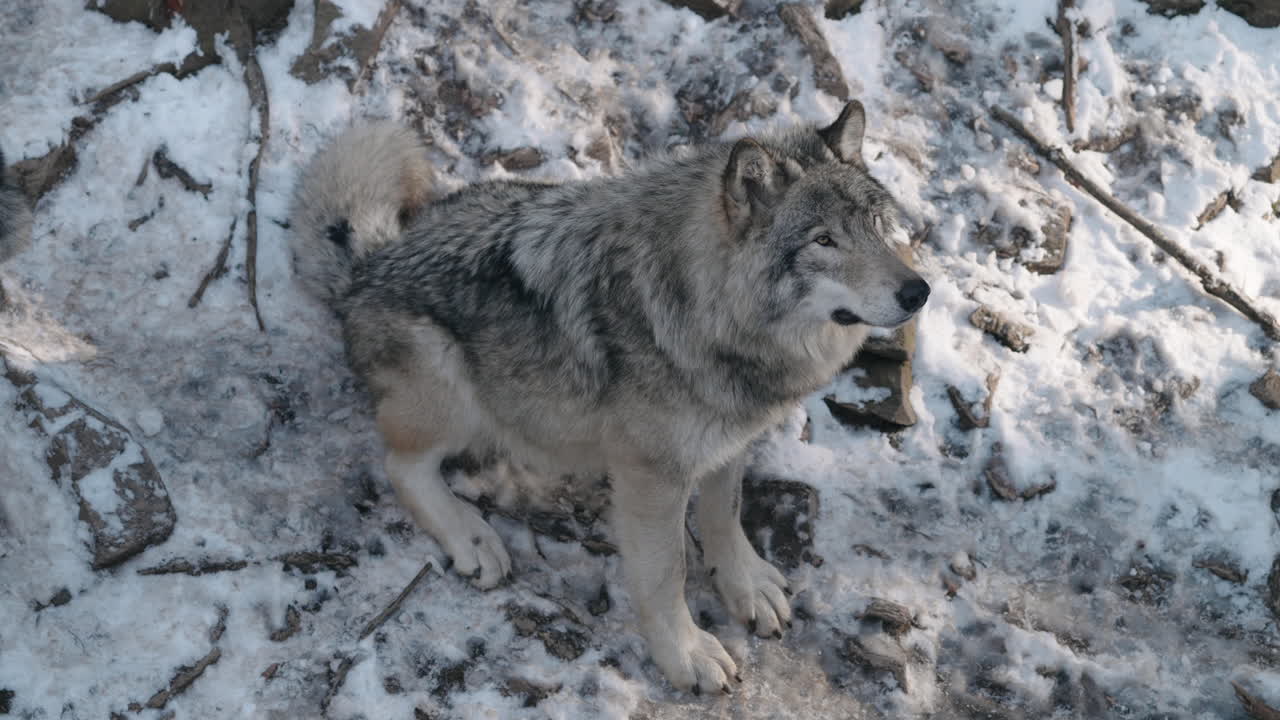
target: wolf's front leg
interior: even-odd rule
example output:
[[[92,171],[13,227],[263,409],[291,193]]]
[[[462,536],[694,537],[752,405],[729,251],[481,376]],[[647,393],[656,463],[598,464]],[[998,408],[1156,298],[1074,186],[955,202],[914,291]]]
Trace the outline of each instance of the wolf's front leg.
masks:
[[[673,686],[699,694],[704,690],[729,690],[728,679],[737,676],[737,667],[717,638],[695,626],[684,597],[685,572],[684,519],[690,488],[665,480],[631,473],[615,478],[613,497],[615,529],[619,540],[627,589],[638,616],[639,626],[655,662]]]
[[[746,537],[740,522],[742,496],[741,487],[746,459],[740,458],[703,479],[697,507],[699,528],[703,545],[704,559],[715,586],[731,615],[761,637],[781,637],[782,626],[791,624],[791,611],[788,596],[790,589],[781,573],[769,563],[758,556]]]

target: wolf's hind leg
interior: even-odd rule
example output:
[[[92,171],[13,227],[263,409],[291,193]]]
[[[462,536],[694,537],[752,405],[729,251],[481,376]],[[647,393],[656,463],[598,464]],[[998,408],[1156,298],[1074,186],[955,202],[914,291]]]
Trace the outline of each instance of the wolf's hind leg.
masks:
[[[769,563],[758,556],[745,535],[740,522],[741,504],[741,485],[745,464],[744,459],[737,459],[703,479],[697,507],[699,529],[701,534],[705,561],[715,586],[729,613],[761,637],[781,637],[782,626],[790,625],[791,609],[787,595],[789,588],[784,576]]]
[[[684,518],[689,492],[668,481],[625,473],[614,480],[614,525],[619,540],[626,586],[638,617],[640,628],[655,662],[673,686],[694,692],[728,690],[728,677],[737,676],[737,667],[717,638],[694,625],[684,595],[685,573]]]
[[[493,528],[483,519],[475,508],[458,499],[447,486],[440,472],[440,464],[446,453],[439,449],[411,452],[400,452],[393,449],[388,454],[386,462],[387,472],[401,503],[409,509],[418,524],[434,538],[451,560],[458,573],[469,578],[481,589],[493,588],[508,575],[511,569],[510,559],[501,539]]]

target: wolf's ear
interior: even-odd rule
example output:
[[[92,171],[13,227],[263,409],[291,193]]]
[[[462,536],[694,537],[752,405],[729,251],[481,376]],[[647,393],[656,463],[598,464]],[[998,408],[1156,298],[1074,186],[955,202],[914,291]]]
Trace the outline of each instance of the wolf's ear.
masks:
[[[865,112],[861,103],[855,100],[848,102],[835,122],[825,128],[819,130],[819,134],[835,155],[843,162],[863,166],[862,144],[865,127]]]
[[[774,160],[758,142],[750,138],[743,138],[734,144],[723,174],[723,183],[725,192],[728,198],[737,209],[749,213],[751,204],[766,199],[772,195],[774,191],[776,168]]]

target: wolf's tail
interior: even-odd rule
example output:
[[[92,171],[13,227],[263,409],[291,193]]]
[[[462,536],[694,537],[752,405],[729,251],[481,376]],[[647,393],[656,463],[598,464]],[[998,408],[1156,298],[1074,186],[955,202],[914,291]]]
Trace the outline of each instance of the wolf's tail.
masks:
[[[351,268],[355,260],[400,238],[402,220],[434,197],[434,179],[424,145],[412,130],[388,122],[350,129],[317,154],[304,169],[294,197],[291,220],[291,246],[295,273],[306,289],[330,305],[343,298],[351,281]]]
[[[22,191],[8,183],[5,177],[4,153],[0,152],[0,263],[24,249],[30,243],[32,220],[30,208]]]

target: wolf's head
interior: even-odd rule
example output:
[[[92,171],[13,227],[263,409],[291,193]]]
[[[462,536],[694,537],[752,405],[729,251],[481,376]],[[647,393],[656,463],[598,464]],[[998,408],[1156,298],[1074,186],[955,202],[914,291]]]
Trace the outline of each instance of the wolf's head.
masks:
[[[722,176],[724,209],[738,242],[753,244],[751,273],[759,277],[758,291],[768,294],[769,315],[775,320],[891,327],[903,323],[923,307],[930,292],[929,285],[891,250],[889,237],[897,225],[896,205],[888,192],[868,172],[861,155],[865,116],[861,103],[852,100],[831,126],[800,128],[775,137],[745,138],[733,144]]]

